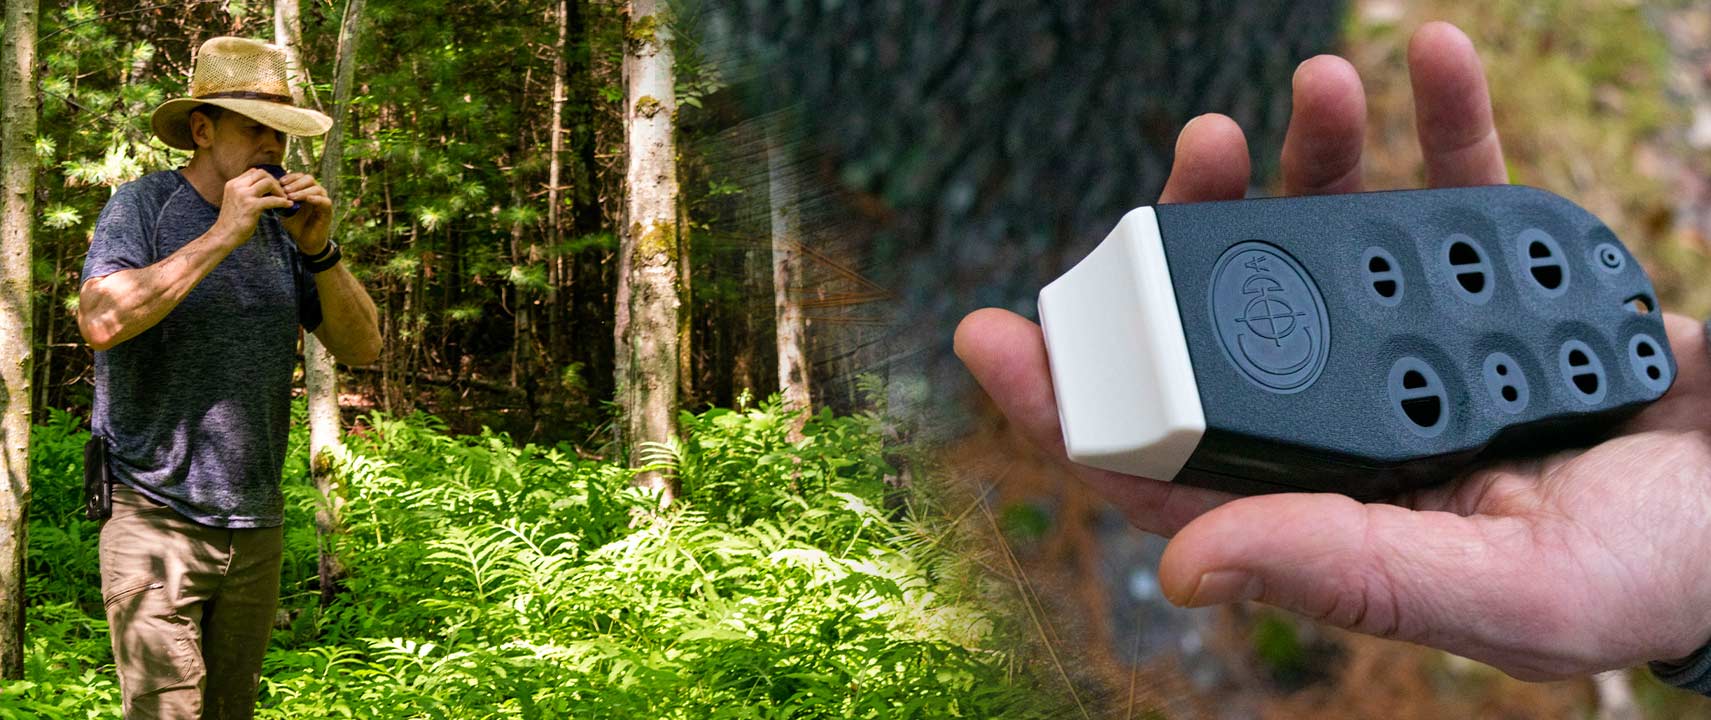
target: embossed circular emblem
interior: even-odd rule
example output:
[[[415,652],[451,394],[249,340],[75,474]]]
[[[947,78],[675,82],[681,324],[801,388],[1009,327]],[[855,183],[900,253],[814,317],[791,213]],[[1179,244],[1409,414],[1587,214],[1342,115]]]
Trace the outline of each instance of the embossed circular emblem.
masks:
[[[1284,394],[1305,390],[1320,376],[1329,351],[1330,329],[1323,298],[1306,271],[1282,249],[1260,241],[1245,241],[1226,250],[1215,265],[1210,286],[1211,320],[1227,358],[1246,376],[1268,391]]]

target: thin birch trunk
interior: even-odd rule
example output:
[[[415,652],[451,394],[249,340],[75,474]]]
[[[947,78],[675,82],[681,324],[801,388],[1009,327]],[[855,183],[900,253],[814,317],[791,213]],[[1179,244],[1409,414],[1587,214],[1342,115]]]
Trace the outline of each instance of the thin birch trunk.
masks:
[[[341,496],[330,464],[341,444],[337,370],[332,356],[315,335],[306,333],[304,341],[306,391],[310,431],[311,474],[323,501],[315,517],[320,549],[319,569],[322,607],[329,605],[345,572],[331,547],[331,535],[338,533]],[[354,56],[364,0],[349,0],[341,24],[335,74],[333,126],[324,140],[317,178],[335,204],[328,236],[337,239],[342,161],[342,138],[354,72]],[[300,29],[297,0],[275,0],[276,41],[287,54],[294,101],[305,106],[302,88],[309,83],[297,51]],[[308,170],[314,166],[305,143],[298,143],[300,160]]]
[[[779,387],[785,409],[800,411],[792,427],[791,436],[799,440],[802,426],[811,410],[810,367],[806,349],[808,324],[801,303],[803,288],[802,236],[800,214],[790,169],[788,144],[776,128],[768,132],[767,147],[772,246],[772,262]]]
[[[549,321],[547,353],[557,353],[565,313],[559,312],[561,287],[565,280],[565,263],[563,259],[561,216],[561,185],[563,178],[564,133],[563,129],[564,109],[567,98],[567,51],[570,11],[568,0],[559,0],[557,7],[557,41],[554,54],[554,76],[551,106],[550,153],[548,188],[548,214],[549,244],[553,257],[549,265],[549,278],[545,298]],[[530,252],[530,264],[542,261],[540,250],[531,243]]]
[[[663,0],[632,0],[626,32],[625,75],[628,166],[627,226],[620,251],[629,266],[620,278],[620,290],[627,288],[628,315],[618,364],[630,370],[619,374],[629,386],[619,393],[630,402],[623,408],[632,463],[640,463],[649,443],[675,444],[678,401],[678,318],[681,311],[677,206],[678,189],[673,131],[675,112],[673,56]],[[675,495],[669,478],[655,470],[637,475],[637,483],[661,493],[665,504]]]
[[[37,111],[36,82],[37,0],[6,0],[3,66],[0,70],[0,94],[5,101],[0,113],[0,391],[0,501],[0,680],[20,680],[23,676],[25,569],[30,492],[29,462],[32,392],[32,308],[31,255]]]

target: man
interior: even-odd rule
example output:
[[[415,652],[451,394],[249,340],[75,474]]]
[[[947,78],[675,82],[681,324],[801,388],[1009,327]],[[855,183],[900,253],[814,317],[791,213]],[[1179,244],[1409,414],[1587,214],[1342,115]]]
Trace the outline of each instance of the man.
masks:
[[[1389,503],[1359,503],[1341,495],[1297,493],[1244,497],[1080,467],[1070,472],[1110,499],[1144,530],[1172,538],[1159,564],[1160,586],[1176,605],[1199,606],[1251,600],[1271,604],[1356,631],[1428,645],[1493,665],[1517,678],[1541,681],[1647,663],[1666,682],[1711,695],[1711,572],[1702,549],[1711,544],[1711,362],[1702,325],[1672,314],[1665,321],[1680,372],[1670,391],[1599,446],[1486,466],[1441,486],[1407,494]],[[1408,53],[1426,181],[1434,187],[1500,184],[1508,179],[1480,60],[1468,38],[1452,25],[1432,22],[1414,34]],[[1281,156],[1288,194],[1359,192],[1365,104],[1360,78],[1342,58],[1326,56],[1308,59],[1296,70],[1292,116]],[[955,351],[1008,418],[1034,443],[1067,463],[1040,327],[1012,312],[985,308],[965,318],[956,332]],[[1182,130],[1161,203],[1239,199],[1249,185],[1248,151],[1241,130],[1225,116],[1197,117]]]
[[[93,429],[109,446],[108,468],[115,480],[112,517],[102,524],[99,546],[102,586],[127,718],[247,718],[253,715],[260,670],[279,595],[283,505],[280,485],[299,325],[314,333],[342,363],[365,364],[375,361],[381,346],[374,304],[346,267],[329,233],[333,202],[313,176],[295,172],[276,178],[254,165],[280,163],[288,135],[317,137],[332,126],[325,114],[293,106],[281,49],[241,38],[214,38],[201,46],[187,97],[164,102],[152,115],[153,132],[167,145],[194,153],[181,170],[156,172],[119,187],[100,216],[82,275],[78,323],[84,339],[97,351]],[[299,210],[282,220],[279,215],[296,203]]]

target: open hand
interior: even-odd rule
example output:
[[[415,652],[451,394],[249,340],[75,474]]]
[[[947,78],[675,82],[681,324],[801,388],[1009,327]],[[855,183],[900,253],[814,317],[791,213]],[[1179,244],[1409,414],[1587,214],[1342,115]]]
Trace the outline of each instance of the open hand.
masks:
[[[1037,325],[1012,313],[988,308],[968,315],[956,331],[955,350],[1001,410],[1030,440],[1062,460],[1072,474],[1118,506],[1139,528],[1172,538],[1159,567],[1160,584],[1173,603],[1194,606],[1254,599],[1355,631],[1429,645],[1494,665],[1519,679],[1545,680],[1685,656],[1711,638],[1711,478],[1711,362],[1701,325],[1682,316],[1666,316],[1667,331],[1679,368],[1672,390],[1621,428],[1619,436],[1594,447],[1478,468],[1439,486],[1366,505],[1341,495],[1297,493],[1245,497],[1076,466],[1065,455],[1041,331]],[[1451,24],[1431,23],[1417,31],[1408,49],[1418,131],[1429,186],[1444,187],[1505,183],[1507,176],[1481,64],[1469,39]],[[1283,180],[1289,195],[1362,191],[1361,155],[1366,109],[1360,78],[1342,58],[1322,55],[1302,63],[1293,79],[1294,109],[1282,152]],[[1241,130],[1227,117],[1206,114],[1184,126],[1161,203],[1241,199],[1249,182],[1248,150]]]

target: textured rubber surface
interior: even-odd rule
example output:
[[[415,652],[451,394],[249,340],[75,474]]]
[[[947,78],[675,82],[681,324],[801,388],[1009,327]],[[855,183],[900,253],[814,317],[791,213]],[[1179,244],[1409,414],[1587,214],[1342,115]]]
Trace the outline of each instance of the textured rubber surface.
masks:
[[[1528,453],[1592,441],[1668,389],[1676,373],[1651,282],[1608,228],[1583,209],[1546,191],[1520,186],[1491,186],[1158,206],[1156,216],[1206,422],[1205,435],[1174,480],[1245,493],[1297,489],[1375,498],[1444,480],[1480,457]]]

